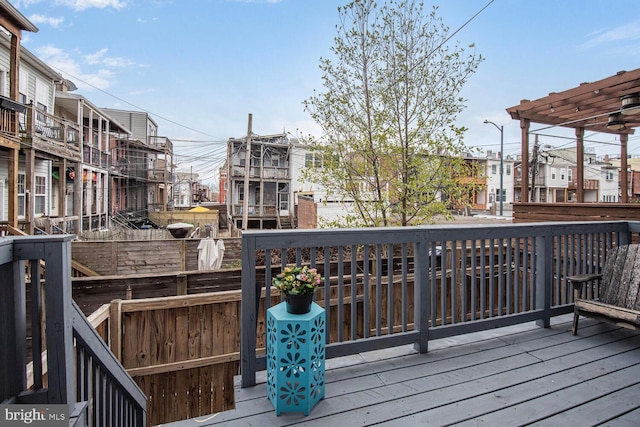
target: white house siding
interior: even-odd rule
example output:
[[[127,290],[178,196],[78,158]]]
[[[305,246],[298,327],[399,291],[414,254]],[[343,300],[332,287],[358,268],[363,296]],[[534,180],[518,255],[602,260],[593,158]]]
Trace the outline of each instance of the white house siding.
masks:
[[[497,153],[487,153],[486,174],[487,179],[485,192],[480,191],[478,195],[477,202],[479,205],[486,204],[488,209],[490,203],[497,203],[499,206],[499,199],[495,196],[499,193],[500,185],[500,162]],[[505,196],[503,203],[503,208],[511,204],[514,200],[514,160],[507,156],[503,158],[503,188]],[[493,173],[493,166],[495,166],[496,174]],[[486,193],[486,197],[483,195]]]
[[[131,138],[135,140],[139,140],[146,144],[149,144],[148,137],[151,136],[157,136],[157,126],[146,113],[113,109],[103,108],[102,110],[107,114],[115,121],[131,131]]]

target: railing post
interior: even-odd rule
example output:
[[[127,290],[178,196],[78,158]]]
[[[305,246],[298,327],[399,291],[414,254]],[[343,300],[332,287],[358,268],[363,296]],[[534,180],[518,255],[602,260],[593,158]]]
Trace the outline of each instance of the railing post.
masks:
[[[71,251],[71,240],[76,236],[69,236],[62,241],[43,244],[46,272],[46,321],[48,326],[46,330],[47,344],[47,361],[50,373],[54,366],[58,374],[48,376],[48,386],[49,402],[55,404],[72,403],[76,400],[72,316]]]
[[[430,262],[431,258],[428,255],[428,241],[422,239],[414,244],[414,330],[418,330],[418,340],[414,345],[414,349],[420,353],[426,353],[428,349],[430,308],[430,299],[431,291],[429,288],[430,283],[429,278]],[[426,239],[427,233],[423,231],[423,235]]]
[[[538,326],[547,328],[550,327],[551,300],[553,281],[553,259],[554,253],[553,248],[554,236],[547,231],[544,235],[535,237],[535,277],[536,309],[542,309],[542,319],[538,319],[536,323]]]
[[[24,368],[26,363],[26,310],[25,306],[26,294],[25,288],[24,261],[14,261],[13,250],[13,238],[5,238],[0,243],[0,275],[3,279],[0,303],[0,322],[3,326],[0,330],[0,376],[0,402],[18,395],[26,388],[26,373]]]
[[[256,385],[256,348],[257,320],[260,298],[260,294],[257,290],[255,271],[256,266],[255,259],[256,244],[255,243],[255,237],[242,234],[242,257],[241,288],[242,299],[241,316],[241,358],[240,362],[241,378],[241,387],[248,387]]]

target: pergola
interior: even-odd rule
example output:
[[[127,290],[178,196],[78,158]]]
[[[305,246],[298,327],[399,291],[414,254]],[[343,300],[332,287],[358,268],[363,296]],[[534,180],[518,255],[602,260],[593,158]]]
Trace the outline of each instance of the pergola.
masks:
[[[585,131],[608,133],[620,135],[621,179],[621,202],[628,202],[627,144],[629,135],[634,133],[634,128],[640,126],[640,68],[632,71],[621,71],[614,75],[592,83],[582,83],[578,86],[561,92],[555,92],[534,101],[522,100],[519,105],[506,109],[513,119],[520,121],[522,142],[521,146],[522,160],[522,183],[521,202],[528,202],[529,176],[529,139],[531,123],[536,123],[575,129],[577,164],[576,176],[577,182],[577,202],[584,202],[584,137]]]

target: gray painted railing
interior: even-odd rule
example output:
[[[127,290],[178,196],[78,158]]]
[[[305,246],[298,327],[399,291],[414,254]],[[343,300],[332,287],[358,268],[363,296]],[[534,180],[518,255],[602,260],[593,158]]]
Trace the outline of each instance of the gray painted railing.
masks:
[[[265,356],[256,353],[258,332],[264,336],[264,325],[257,326],[259,310],[267,309],[271,298],[271,278],[287,264],[308,264],[318,267],[325,275],[324,289],[332,288],[319,303],[325,307],[328,325],[339,325],[332,338],[327,334],[326,358],[330,358],[412,343],[420,353],[427,352],[429,340],[532,321],[543,327],[549,327],[551,317],[573,311],[573,295],[565,277],[573,274],[598,272],[610,247],[628,243],[640,229],[640,223],[617,221],[613,222],[568,222],[467,226],[448,225],[438,226],[326,230],[244,231],[242,238],[242,277],[241,370],[243,388],[256,384],[256,371],[265,369]]]
[[[121,365],[72,300],[71,289],[71,243],[75,235],[60,236],[0,237],[0,321],[3,326],[0,330],[0,404],[69,404],[71,409],[85,408],[89,426],[146,426],[146,397]],[[27,377],[27,339],[31,341],[32,379]],[[42,354],[46,354],[46,366],[42,362]],[[30,279],[30,286],[26,284],[25,273]],[[27,333],[28,322],[31,326],[31,334]],[[31,302],[27,308],[27,291]]]

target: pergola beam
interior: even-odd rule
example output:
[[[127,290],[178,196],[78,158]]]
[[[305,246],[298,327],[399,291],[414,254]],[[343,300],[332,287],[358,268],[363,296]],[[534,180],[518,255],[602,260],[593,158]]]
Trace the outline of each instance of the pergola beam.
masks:
[[[591,83],[582,83],[578,86],[561,92],[555,92],[533,101],[523,100],[517,105],[506,110],[513,120],[519,120],[522,133],[522,176],[521,201],[528,202],[529,185],[535,186],[534,182],[529,183],[529,137],[531,122],[555,127],[575,128],[576,142],[576,162],[577,196],[578,202],[584,202],[584,137],[585,131],[619,135],[621,143],[621,195],[620,199],[624,202],[628,200],[627,147],[628,135],[634,134],[636,127],[640,127],[640,110],[620,116],[624,123],[623,129],[608,128],[609,116],[622,111],[621,98],[627,95],[640,93],[640,69],[629,71],[621,71],[610,77]]]

